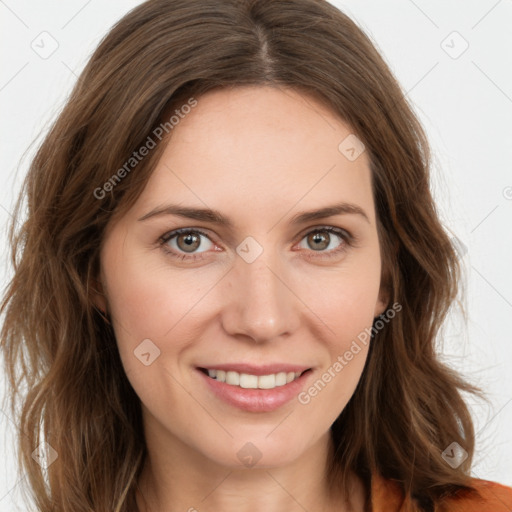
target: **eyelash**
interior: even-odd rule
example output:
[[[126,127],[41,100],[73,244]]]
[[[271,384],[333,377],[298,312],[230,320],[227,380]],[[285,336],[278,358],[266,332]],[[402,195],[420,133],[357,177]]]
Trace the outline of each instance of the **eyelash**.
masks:
[[[356,247],[356,238],[348,232],[344,230],[330,226],[322,226],[316,227],[305,233],[301,240],[313,233],[322,232],[326,232],[334,234],[338,236],[342,239],[343,243],[337,248],[326,252],[322,251],[313,256],[305,256],[310,259],[328,259],[333,258],[347,251],[349,247]],[[182,234],[199,234],[204,236],[209,239],[208,234],[199,229],[185,228],[181,228],[173,231],[162,236],[159,240],[161,246],[165,253],[174,258],[181,260],[198,261],[204,259],[203,253],[195,254],[177,254],[168,248],[167,243],[174,238]]]

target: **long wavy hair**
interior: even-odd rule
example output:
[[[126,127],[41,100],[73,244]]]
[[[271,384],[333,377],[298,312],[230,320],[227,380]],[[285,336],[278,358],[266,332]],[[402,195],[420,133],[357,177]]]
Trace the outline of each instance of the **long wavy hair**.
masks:
[[[99,254],[106,227],[135,203],[164,149],[166,136],[128,172],[112,183],[119,171],[177,109],[212,89],[249,85],[291,87],[323,102],[346,123],[364,144],[371,163],[372,186],[378,221],[378,232],[383,261],[382,284],[390,290],[390,303],[399,302],[403,310],[372,337],[367,362],[353,397],[332,426],[333,449],[328,470],[331,485],[347,488],[348,473],[353,471],[364,481],[368,496],[372,472],[397,482],[419,511],[431,511],[443,496],[474,491],[470,475],[475,430],[462,393],[482,393],[439,360],[436,345],[447,313],[457,300],[461,271],[456,251],[439,219],[430,188],[431,157],[427,138],[401,87],[367,35],[343,13],[324,0],[148,0],[125,15],[102,40],[80,76],[68,100],[33,158],[16,204],[9,233],[13,274],[0,307],[2,316],[1,347],[8,376],[11,413],[18,425],[17,462],[28,476],[28,485],[39,512],[134,512],[136,484],[147,454],[141,419],[140,401],[124,373],[112,328],[94,306],[93,291],[99,268]],[[454,441],[467,451],[467,458],[456,470],[444,461],[441,452]],[[59,456],[47,469],[36,463],[31,453],[45,441]]]

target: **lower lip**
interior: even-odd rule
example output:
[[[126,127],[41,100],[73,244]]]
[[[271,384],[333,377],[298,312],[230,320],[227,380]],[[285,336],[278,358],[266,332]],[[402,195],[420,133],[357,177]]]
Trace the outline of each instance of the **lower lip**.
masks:
[[[308,370],[295,380],[287,384],[271,389],[247,389],[227,384],[211,378],[202,371],[198,369],[197,370],[211,390],[218,397],[229,404],[240,409],[250,412],[267,412],[274,411],[290,401],[298,395],[312,372],[312,370]]]

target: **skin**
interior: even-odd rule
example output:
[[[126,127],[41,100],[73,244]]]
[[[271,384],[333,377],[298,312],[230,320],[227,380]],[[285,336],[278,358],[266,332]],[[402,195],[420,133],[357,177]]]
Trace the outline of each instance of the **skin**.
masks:
[[[368,346],[361,345],[361,351],[306,405],[295,398],[275,411],[259,413],[240,410],[213,395],[195,367],[236,361],[297,363],[312,368],[305,389],[310,386],[349,349],[353,341],[389,304],[381,283],[381,261],[367,152],[351,162],[338,149],[339,143],[353,131],[315,98],[289,89],[254,86],[212,91],[198,98],[198,105],[175,126],[164,153],[138,201],[118,223],[110,226],[102,245],[100,282],[103,296],[97,296],[97,305],[110,313],[124,369],[141,402],[149,456],[138,484],[143,494],[137,497],[140,510],[158,511],[217,510],[243,512],[347,510],[342,496],[328,492],[325,480],[325,465],[330,444],[329,429],[352,396],[365,364]],[[234,228],[171,215],[155,216],[142,222],[137,219],[167,203],[215,209],[232,220]],[[367,215],[343,214],[292,226],[290,219],[299,212],[317,209],[343,201],[361,207]],[[159,238],[178,228],[196,228],[206,232],[188,253],[182,236],[160,245]],[[250,235],[264,250],[252,263],[247,263],[235,250]],[[150,339],[161,353],[148,367],[133,354],[144,339]],[[236,455],[250,441],[262,455],[256,466],[246,467]],[[352,247],[336,234],[321,232],[325,225],[348,231],[358,240]],[[362,510],[362,485],[354,476],[352,497],[356,510]],[[203,260],[189,261],[171,257],[164,248],[179,255],[200,255]],[[306,236],[311,232],[327,237],[324,245]],[[345,250],[335,255],[334,250],[345,244]]]

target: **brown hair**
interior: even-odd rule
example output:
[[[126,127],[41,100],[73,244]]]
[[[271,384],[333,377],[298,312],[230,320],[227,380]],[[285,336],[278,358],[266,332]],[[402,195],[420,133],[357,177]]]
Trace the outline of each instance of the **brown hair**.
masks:
[[[10,384],[12,413],[19,423],[18,463],[25,469],[39,512],[135,511],[135,481],[142,468],[146,454],[139,399],[126,378],[117,349],[114,333],[92,304],[92,286],[99,270],[99,253],[106,227],[130,207],[140,194],[166,144],[161,143],[112,186],[113,176],[179,106],[213,88],[258,85],[295,88],[326,103],[365,144],[371,163],[372,182],[383,261],[383,283],[390,291],[390,302],[402,304],[402,311],[372,338],[367,363],[353,397],[331,428],[335,448],[328,471],[333,485],[345,485],[348,470],[356,472],[368,486],[372,471],[397,481],[422,511],[432,510],[441,496],[471,489],[470,470],[474,446],[474,426],[460,391],[479,392],[438,360],[435,349],[438,332],[457,293],[460,271],[457,255],[439,220],[429,187],[430,154],[426,136],[391,71],[363,31],[344,14],[324,0],[148,0],[123,17],[104,38],[83,71],[67,103],[34,157],[17,203],[9,233],[14,274],[3,301],[2,349]],[[44,439],[58,452],[58,458],[44,473],[30,455]],[[454,470],[440,455],[455,440],[470,454],[460,467]],[[24,198],[27,202],[27,218],[17,230]],[[14,404],[22,404],[18,416]]]

